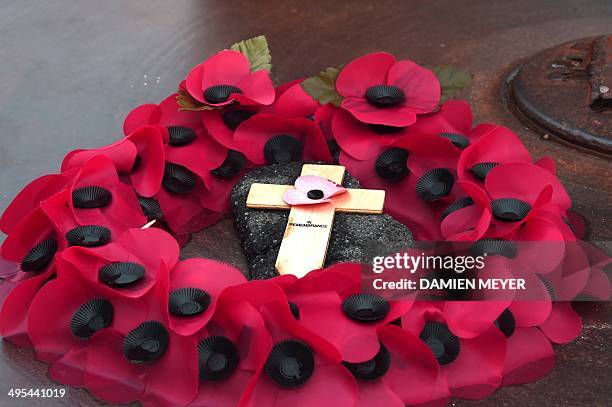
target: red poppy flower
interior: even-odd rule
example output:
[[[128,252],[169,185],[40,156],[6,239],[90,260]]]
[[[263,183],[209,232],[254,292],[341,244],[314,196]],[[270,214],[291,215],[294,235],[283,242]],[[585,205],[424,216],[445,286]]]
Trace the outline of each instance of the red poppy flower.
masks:
[[[236,151],[230,150],[222,166],[215,170],[207,173],[202,176],[206,189],[201,192],[200,197],[200,201],[204,207],[218,213],[229,213],[230,209],[230,205],[229,201],[231,192],[236,183],[241,180],[252,165],[246,160],[242,154]]]
[[[148,313],[131,317],[131,326],[126,329],[108,328],[100,331],[93,335],[88,344],[87,361],[83,384],[94,396],[108,403],[121,404],[139,400],[144,406],[165,406],[186,405],[194,398],[197,392],[198,363],[197,340],[196,336],[181,336],[169,329],[167,300],[168,296],[167,275],[168,269],[160,271],[162,276],[157,283],[142,299],[147,305]]]
[[[219,212],[215,212],[204,207],[202,203],[202,198],[207,192],[206,188],[201,178],[195,176],[196,181],[194,188],[186,193],[174,192],[162,187],[154,197],[158,201],[164,219],[172,231],[178,235],[187,235],[201,230],[216,223],[223,218],[223,214]]]
[[[7,341],[19,347],[28,348],[32,346],[27,327],[28,315],[32,302],[41,288],[55,274],[55,269],[53,265],[50,269],[45,272],[20,281],[12,288],[6,297],[0,309],[0,335]],[[5,280],[2,285],[10,283]]]
[[[340,148],[352,157],[359,160],[366,160],[375,157],[380,148],[391,144],[398,139],[408,134],[408,127],[395,127],[379,125],[374,125],[361,122],[353,117],[348,111],[340,110],[333,115],[332,124],[332,133]]]
[[[585,266],[584,259],[576,255],[576,250],[569,244],[566,248],[569,255],[559,268],[547,274],[533,274],[528,271],[523,273],[514,273],[519,277],[525,279],[527,291],[518,293],[513,303],[509,308],[516,320],[517,326],[538,326],[551,342],[560,343],[569,342],[580,334],[582,327],[581,317],[573,310],[570,300],[580,293],[586,285],[588,277],[588,266]]]
[[[82,166],[93,157],[100,155],[106,156],[112,160],[118,173],[127,177],[138,194],[145,197],[153,196],[160,187],[164,171],[164,153],[162,127],[158,126],[143,126],[131,133],[123,139],[105,147],[88,150],[75,150],[67,154],[62,164],[62,173],[68,169]]]
[[[105,328],[127,329],[138,316],[146,312],[145,304],[137,301],[129,301],[104,285],[89,281],[76,270],[69,266],[64,268],[64,262],[59,258],[57,277],[44,285],[36,295],[30,307],[27,320],[28,332],[38,359],[48,363],[53,363],[61,359],[74,348],[85,347],[92,335]]]
[[[571,201],[564,187],[557,178],[544,169],[534,164],[526,163],[510,163],[497,166],[490,171],[485,180],[485,189],[491,200],[491,209],[493,216],[491,224],[491,233],[493,237],[502,237],[510,235],[515,232],[518,228],[532,217],[537,215],[538,210],[544,208],[551,210],[555,208],[566,210],[570,207]]]
[[[208,135],[201,118],[199,112],[181,111],[176,101],[176,94],[172,94],[158,105],[152,104],[142,105],[129,113],[124,122],[124,133],[128,134],[144,125],[159,125],[161,130],[165,145],[165,157],[167,161],[182,165],[200,175],[208,172],[220,166],[223,162],[227,154],[227,150]]]
[[[162,269],[161,263],[170,268],[178,262],[179,250],[178,245],[171,235],[160,229],[149,228],[145,229],[128,229],[109,243],[103,246],[91,248],[72,247],[59,254],[67,267],[72,266],[76,272],[81,273],[86,279],[94,284],[101,284],[113,289],[118,295],[131,298],[138,298],[147,293],[155,284]]]
[[[117,226],[111,222],[107,222],[101,225],[82,225],[77,222],[72,213],[69,207],[70,196],[69,191],[62,191],[45,201],[41,202],[41,208],[53,224],[60,242],[60,247],[72,246],[95,247],[103,246],[113,241],[127,229],[127,225]],[[140,227],[141,225],[132,225]]]
[[[301,85],[303,78],[283,84],[275,89],[276,93],[275,102],[271,105],[260,108],[260,113],[268,113],[287,118],[301,118],[312,119],[317,109],[320,105],[318,101],[314,99],[304,91]]]
[[[206,110],[201,112],[201,119],[212,137],[219,143],[229,149],[238,150],[239,146],[235,138],[235,130],[245,121],[257,114],[258,110],[255,106],[229,105],[222,109]]]
[[[83,163],[82,167],[71,169],[55,177],[58,182],[51,182],[54,191],[48,190],[44,192],[45,200],[54,201],[58,199],[46,196],[52,192],[56,193],[65,188],[65,192],[59,193],[71,197],[66,202],[76,223],[81,225],[98,224],[112,224],[117,228],[124,228],[143,225],[146,221],[133,191],[130,187],[120,181],[114,165],[110,158],[102,155],[94,157]]]
[[[450,392],[455,397],[471,399],[478,399],[486,397],[494,391],[501,383],[506,353],[505,337],[497,327],[493,325],[483,333],[472,338],[462,338],[447,325],[446,315],[441,308],[441,303],[415,302],[413,308],[402,317],[402,328],[420,337],[430,348],[439,363],[441,374],[446,378]]]
[[[319,107],[314,114],[314,118],[315,126],[317,126],[325,139],[329,150],[333,158],[335,164],[338,162],[338,157],[340,152],[340,148],[333,135],[332,127],[333,117],[340,109],[329,103]]]
[[[459,151],[446,139],[433,135],[408,135],[377,151],[370,159],[361,161],[354,159],[344,152],[340,152],[340,164],[345,166],[350,174],[358,179],[362,187],[367,188],[382,189],[386,191],[385,211],[409,227],[418,240],[440,240],[440,214],[452,202],[457,199],[460,192],[455,186],[455,167]]]
[[[547,375],[553,369],[555,362],[554,352],[549,340],[543,332],[536,327],[523,325],[513,312],[507,309],[500,314],[495,323],[498,328],[506,338],[506,356],[504,365],[502,385],[506,386],[523,384],[533,382]]]
[[[357,385],[353,377],[340,363],[340,354],[332,345],[305,328],[296,320],[284,303],[270,302],[261,306],[260,310],[272,339],[273,345],[265,361],[262,374],[255,378],[253,392],[242,405],[249,406],[312,406],[324,400],[331,405],[354,405],[358,395]]]
[[[478,140],[469,146],[462,152],[457,165],[457,171],[460,179],[475,182],[484,182],[490,171],[497,166],[501,164],[518,162],[527,163],[531,163],[531,156],[520,140],[517,135],[507,128],[500,126],[491,127],[487,126],[480,132]]]
[[[119,228],[139,227],[146,223],[146,219],[143,214],[136,195],[132,188],[120,181],[115,168],[111,160],[103,156],[93,158],[85,163],[69,189],[72,198],[67,201],[77,223],[81,225],[102,225],[110,223]]]
[[[170,328],[181,335],[191,335],[205,326],[214,313],[219,295],[227,287],[247,282],[245,278],[241,272],[235,268],[226,264],[212,260],[193,258],[181,261],[171,270],[169,287],[170,291],[169,303],[170,315]]]
[[[467,102],[458,100],[450,100],[440,105],[439,109],[432,113],[420,115],[415,123],[408,128],[408,133],[413,134],[436,134],[447,139],[453,143],[457,148],[464,149],[498,126],[489,123],[481,124],[473,127],[471,108]]]
[[[231,407],[239,405],[250,396],[253,385],[253,378],[260,375],[267,356],[272,346],[272,342],[265,326],[264,320],[252,305],[245,301],[225,298],[221,296],[212,319],[205,329],[198,333],[199,369],[200,386],[197,395],[190,405],[196,407]]]
[[[224,106],[235,101],[242,105],[268,105],[273,103],[275,95],[273,86],[268,71],[262,70],[251,73],[248,60],[241,52],[226,50],[214,55],[192,69],[186,78],[185,85],[187,90],[192,97],[202,103],[212,106]]]
[[[379,341],[375,329],[397,319],[409,309],[412,303],[412,297],[399,301],[389,301],[378,295],[362,292],[361,273],[362,265],[354,263],[341,263],[328,268],[311,272],[301,279],[283,287],[292,306],[292,311],[298,315],[300,324],[324,338],[336,347],[342,355],[342,359],[349,362],[357,362],[371,359],[379,350]]]
[[[76,168],[72,170],[58,174],[50,174],[39,177],[22,189],[5,210],[0,219],[0,230],[8,235],[17,225],[22,220],[35,208],[39,205],[39,203],[65,188],[71,182],[78,171]]]
[[[582,327],[581,317],[572,309],[570,301],[558,301],[544,300],[536,301],[525,301],[515,300],[511,307],[499,316],[497,325],[507,338],[508,350],[504,371],[504,385],[515,385],[535,381],[548,374],[554,365],[554,354],[550,341],[557,343],[565,343],[573,339],[580,334]],[[547,283],[545,290],[554,297],[555,293]]]
[[[453,290],[448,292],[447,300],[441,305],[448,328],[459,337],[469,339],[477,336],[487,331],[495,321],[501,312],[510,306],[515,295],[515,290],[503,289],[483,289],[474,290]],[[486,266],[479,270],[465,270],[467,276],[485,280],[514,278],[510,262],[504,256],[487,256],[484,262]],[[453,270],[443,270],[447,273],[453,273],[451,278],[457,276]]]
[[[151,125],[160,125],[163,129],[163,137],[165,142],[171,141],[176,145],[189,142],[193,137],[195,133],[199,133],[203,131],[203,126],[199,112],[187,111],[181,111],[176,99],[178,94],[174,93],[166,98],[158,104],[144,104],[137,107],[130,112],[126,117],[123,124],[123,132],[127,136],[135,131],[142,126]]]
[[[66,242],[61,233],[55,226],[51,219],[47,216],[41,208],[35,208],[17,225],[2,244],[1,253],[3,259],[19,264],[15,273],[3,277],[15,282],[34,276],[45,275],[53,268],[56,252],[63,250],[66,246]]]
[[[8,268],[9,273],[4,275],[5,280],[3,285],[17,283],[4,300],[0,312],[0,334],[10,342],[22,347],[27,347],[31,345],[26,329],[27,315],[31,302],[40,288],[55,274],[55,254],[66,247],[66,242],[54,225],[41,208],[35,208],[23,219],[14,228],[3,243],[1,249],[2,259],[8,261],[12,266]]]
[[[539,325],[540,328],[552,342],[562,344],[569,342],[579,336],[582,331],[582,320],[580,316],[573,308],[570,301],[555,301],[553,303],[550,315],[546,321]]]
[[[234,138],[238,145],[237,150],[243,153],[252,162],[258,165],[290,162],[297,161],[321,161],[329,163],[332,159],[324,139],[321,133],[311,120],[299,118],[293,119],[288,119],[268,114],[258,114],[241,124],[236,130]]]
[[[341,111],[333,117],[333,134],[343,151],[357,159],[364,160],[370,158],[376,152],[378,147],[387,146],[399,138],[409,134],[419,135],[424,134],[436,134],[446,139],[456,147],[460,149],[464,149],[496,126],[489,124],[482,124],[472,130],[472,115],[469,105],[462,101],[449,101],[441,105],[437,112],[420,116],[414,124],[404,127],[398,127],[379,125],[374,125],[360,122],[345,111]]]
[[[440,84],[433,72],[420,66],[409,60],[397,61],[391,54],[380,52],[365,55],[354,60],[341,70],[336,81],[336,89],[344,98],[341,107],[347,110],[360,121],[367,123],[401,127],[413,124],[416,120],[416,115],[430,112],[435,109],[440,99]]]
[[[359,388],[359,397],[356,406],[365,407],[374,405],[395,406],[415,405],[432,401],[438,373],[438,366],[436,360],[427,346],[416,336],[393,325],[388,325],[378,329],[379,338],[381,343],[379,352],[371,359],[358,363],[344,363],[345,367],[356,377]]]
[[[466,196],[459,198],[447,206],[441,214],[441,223],[440,227],[442,237],[448,241],[476,241],[484,236],[490,224],[492,216],[489,199],[484,190],[477,185],[470,182],[460,181],[456,184]]]

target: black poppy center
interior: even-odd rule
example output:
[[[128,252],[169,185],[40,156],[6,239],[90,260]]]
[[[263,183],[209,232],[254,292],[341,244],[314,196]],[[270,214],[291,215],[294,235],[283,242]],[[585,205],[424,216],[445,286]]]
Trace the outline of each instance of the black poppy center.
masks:
[[[139,168],[142,163],[142,157],[138,154],[136,154],[134,161],[131,168],[130,172],[134,172],[135,171]]]
[[[232,93],[243,93],[240,89],[234,86],[230,85],[216,85],[208,88],[204,91],[203,95],[206,102],[214,104],[223,103],[227,101]]]
[[[406,162],[408,158],[408,151],[401,148],[389,148],[381,153],[377,158],[375,164],[375,171],[379,177],[392,181],[397,181],[406,177],[409,173]]]
[[[296,304],[291,301],[288,301],[288,304],[290,311],[295,319],[298,320],[300,319],[300,312],[299,308]]]
[[[190,143],[196,138],[196,134],[194,130],[188,127],[182,126],[169,126],[167,128],[169,136],[169,144],[173,146],[182,146]]]
[[[145,274],[145,269],[142,265],[131,262],[113,262],[107,264],[99,269],[99,273],[98,274],[100,282],[111,287],[127,287],[143,279]]]
[[[475,177],[479,180],[484,182],[487,176],[493,169],[500,164],[496,162],[482,162],[475,165],[469,169]]]
[[[179,316],[190,316],[197,315],[204,312],[209,306],[211,302],[211,296],[205,291],[198,288],[181,288],[172,291],[169,296],[169,300],[168,304],[170,313]]]
[[[156,338],[148,338],[141,343],[140,347],[147,352],[152,353],[158,352],[161,346],[160,341]]]
[[[245,156],[241,153],[237,151],[233,150],[229,150],[227,155],[223,163],[217,168],[211,171],[212,174],[219,177],[228,178],[232,177],[236,175],[244,168],[245,164]]]
[[[367,361],[355,363],[346,362],[342,362],[347,369],[358,379],[363,380],[375,380],[385,375],[390,367],[390,355],[386,347],[382,344],[380,344],[380,348],[376,355],[371,359]]]
[[[280,366],[280,372],[285,378],[290,379],[297,379],[301,376],[302,368],[302,364],[297,358],[293,357],[287,357],[281,361]]]
[[[517,199],[509,198],[503,198],[499,199],[496,199],[491,202],[491,207],[494,217],[502,221],[511,222],[519,221],[525,218],[531,209],[531,206],[526,202]]]
[[[498,328],[507,338],[513,335],[516,327],[516,322],[513,314],[509,309],[505,309],[500,315],[494,323]]]
[[[447,216],[459,210],[469,206],[473,205],[474,203],[473,199],[469,197],[465,197],[457,200],[452,203],[442,212],[441,217],[442,220]]]
[[[311,377],[315,367],[313,352],[309,346],[302,342],[294,340],[287,340],[275,344],[267,358],[264,367],[266,374],[276,383],[284,387],[297,387],[303,384]]]
[[[436,338],[429,338],[425,341],[428,346],[436,358],[442,357],[444,354],[444,350],[445,348],[443,342]]]
[[[199,373],[200,380],[209,381],[213,381],[225,379],[237,368],[239,361],[239,356],[237,348],[228,338],[221,336],[210,336],[198,343]]]
[[[94,247],[103,245],[109,242],[111,238],[111,231],[106,227],[94,225],[87,225],[83,226],[79,226],[68,231],[65,236],[70,246]]]
[[[404,127],[390,126],[386,125],[376,124],[370,124],[368,127],[374,132],[381,135],[390,135],[397,134],[401,132],[406,128]]]
[[[168,191],[181,194],[190,192],[196,185],[197,177],[195,174],[185,167],[174,163],[166,162],[162,182],[162,184]]]
[[[56,240],[52,238],[48,238],[39,242],[24,256],[21,262],[21,270],[25,272],[38,272],[44,269],[52,260],[58,248],[58,244]]]
[[[218,372],[223,370],[227,364],[228,359],[226,355],[217,353],[213,355],[212,355],[207,362],[207,367],[211,370],[215,372]]]
[[[307,193],[307,197],[312,200],[318,200],[323,198],[324,197],[324,193],[322,190],[316,189],[312,189],[314,190],[309,190]]]
[[[378,107],[384,107],[393,106],[398,104],[405,100],[405,95],[403,90],[398,87],[389,85],[378,85],[370,87],[366,91],[365,96],[368,101],[372,104]]]
[[[86,187],[78,188],[72,192],[72,200],[74,208],[86,209],[101,208],[106,206],[112,201],[112,195],[110,191],[105,188],[97,186],[88,186]]]
[[[70,329],[72,334],[79,339],[87,339],[93,335],[96,332],[110,325],[112,321],[114,311],[112,305],[108,300],[102,299],[92,299],[78,308],[74,313],[70,322]]]
[[[504,239],[496,238],[485,238],[477,241],[470,247],[470,253],[475,256],[483,256],[500,255],[509,258],[514,258],[517,253],[517,248],[515,243]]]
[[[164,353],[167,347],[169,339],[168,332],[162,324],[154,321],[148,321],[143,323],[133,330],[129,332],[124,339],[123,344],[123,350],[124,356],[134,364],[142,364],[151,363],[159,359]]]
[[[164,215],[160,205],[155,199],[151,198],[144,197],[138,196],[138,200],[142,210],[143,214],[147,217],[149,221],[153,220],[157,220],[161,219]]]
[[[450,363],[456,359],[460,351],[460,343],[459,338],[452,333],[445,324],[438,322],[427,322],[421,332],[420,337],[430,349],[438,361],[439,365],[444,365]]]
[[[223,112],[222,119],[224,123],[229,129],[234,130],[243,122],[253,116],[257,112],[247,110],[243,110],[237,109],[239,110],[230,110]]]
[[[446,187],[445,183],[441,181],[435,181],[437,182],[433,182],[430,188],[431,195],[432,194],[436,196],[441,195],[444,191]]]
[[[428,171],[419,178],[416,185],[416,192],[419,197],[425,201],[428,202],[441,198],[449,194],[454,184],[454,178],[451,172],[444,168],[435,168]]]
[[[98,316],[93,317],[88,323],[88,328],[94,331],[100,330],[101,329],[106,326],[105,321],[103,316],[98,315]]]
[[[375,294],[365,293],[358,293],[350,296],[345,299],[342,304],[342,311],[351,319],[362,322],[369,322],[381,320],[386,317],[390,309],[390,304],[383,298]]]
[[[282,134],[273,137],[268,140],[264,146],[264,156],[268,164],[286,163],[300,160],[303,147],[301,142],[292,136],[286,134]]]
[[[439,136],[447,139],[451,141],[451,143],[460,149],[464,149],[469,146],[469,140],[464,136],[460,134],[456,133],[453,133],[448,132],[444,133],[440,133]]]

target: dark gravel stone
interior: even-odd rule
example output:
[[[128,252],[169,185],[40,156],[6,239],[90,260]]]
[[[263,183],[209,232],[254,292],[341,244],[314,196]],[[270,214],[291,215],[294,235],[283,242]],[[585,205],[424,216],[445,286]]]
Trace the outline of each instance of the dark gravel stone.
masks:
[[[289,211],[279,210],[250,209],[246,207],[246,199],[252,183],[293,184],[301,172],[302,163],[288,163],[256,168],[250,171],[233,189],[230,197],[232,209],[235,216],[236,226],[241,236],[249,267],[250,277],[254,279],[266,279],[278,275],[274,266],[288,218]],[[373,257],[395,253],[413,245],[413,236],[408,228],[387,214],[377,215],[337,213],[334,220],[325,266],[340,262],[359,262],[370,263]],[[342,185],[348,188],[358,188],[360,183],[346,172]]]

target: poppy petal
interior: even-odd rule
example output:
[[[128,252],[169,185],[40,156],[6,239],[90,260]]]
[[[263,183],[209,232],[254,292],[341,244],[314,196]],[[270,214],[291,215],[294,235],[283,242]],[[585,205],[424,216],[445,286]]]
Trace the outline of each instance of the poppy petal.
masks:
[[[431,70],[424,68],[409,60],[402,60],[395,63],[389,70],[387,80],[388,85],[396,86],[403,90],[406,97],[405,105],[410,108],[416,113],[426,113],[430,112],[438,105],[440,98],[440,84],[436,76]]]
[[[395,62],[395,58],[390,54],[382,52],[378,52],[365,55],[352,61],[341,70],[336,80],[336,89],[344,97],[350,97],[363,98],[368,88],[372,86],[381,85],[386,83],[387,75],[388,71]]]
[[[457,397],[469,399],[480,399],[487,396],[497,389],[501,382],[506,353],[505,337],[497,327],[493,326],[482,334],[470,339],[461,339],[461,349],[457,358],[451,363],[443,367],[452,394]],[[470,368],[477,365],[478,369]]]
[[[364,123],[385,125],[389,126],[400,127],[409,126],[416,122],[416,114],[413,109],[402,105],[388,107],[383,109],[375,108],[363,97],[347,97],[341,102],[341,107],[349,111],[355,118]]]
[[[159,123],[162,113],[158,105],[154,104],[143,104],[132,110],[125,118],[123,126],[123,131],[126,136],[132,133],[140,127],[144,125]]]
[[[553,343],[566,343],[576,338],[582,331],[582,321],[579,314],[572,308],[571,302],[567,301],[553,302],[551,314],[548,319],[541,324],[540,328]]]
[[[553,369],[555,362],[555,355],[549,340],[538,328],[519,328],[515,329],[514,333],[507,341],[507,352],[504,373],[503,386],[517,385],[534,382],[544,377]]]

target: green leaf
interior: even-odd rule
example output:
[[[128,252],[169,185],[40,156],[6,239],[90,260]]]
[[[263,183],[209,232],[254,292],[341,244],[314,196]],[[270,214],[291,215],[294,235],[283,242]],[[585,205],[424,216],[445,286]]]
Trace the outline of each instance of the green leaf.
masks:
[[[304,91],[314,99],[319,101],[319,103],[324,104],[331,103],[336,106],[340,106],[343,98],[337,91],[335,85],[336,80],[341,68],[329,67],[315,76],[305,79],[301,84]]]
[[[184,111],[196,111],[211,110],[215,109],[215,107],[207,105],[198,101],[191,96],[186,90],[179,88],[177,92],[176,101],[179,106],[179,110]]]
[[[452,97],[470,84],[472,80],[472,76],[469,72],[458,69],[448,65],[442,65],[432,68],[433,71],[440,81],[441,91],[441,98],[440,102],[443,102]]]
[[[252,72],[263,70],[271,71],[271,55],[268,47],[268,43],[266,38],[263,34],[234,44],[229,49],[241,52],[249,61],[251,73]]]

